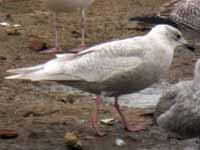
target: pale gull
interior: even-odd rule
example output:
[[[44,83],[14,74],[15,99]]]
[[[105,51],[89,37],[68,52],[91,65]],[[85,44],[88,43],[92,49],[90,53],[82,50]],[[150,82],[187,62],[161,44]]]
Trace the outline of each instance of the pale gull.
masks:
[[[166,131],[167,131],[169,136],[172,137],[180,138],[184,139],[188,138],[192,138],[200,136],[200,127],[199,129],[200,123],[200,59],[199,59],[196,64],[194,74],[194,79],[189,81],[183,81],[176,84],[170,87],[165,93],[160,100],[160,101],[157,106],[155,114],[156,119],[159,126]]]
[[[168,70],[172,62],[174,51],[177,46],[182,46],[187,48],[191,48],[184,39],[181,34],[176,28],[166,25],[158,25],[151,30],[147,35],[109,42],[97,45],[76,54],[60,54],[54,59],[44,64],[26,68],[7,70],[11,73],[16,73],[16,75],[5,77],[8,79],[23,79],[35,81],[50,80],[77,88],[97,95],[96,102],[97,111],[92,116],[92,125],[98,135],[102,135],[97,126],[99,110],[99,106],[103,97],[106,96],[114,97],[115,99],[114,105],[122,120],[125,129],[129,131],[137,131],[145,128],[137,125],[130,127],[120,110],[118,102],[118,97],[123,94],[127,94],[141,90],[149,86],[159,80],[162,75]]]
[[[57,14],[60,12],[67,12],[69,13],[79,9],[81,10],[81,45],[77,48],[70,50],[75,52],[80,51],[86,48],[85,41],[85,21],[86,19],[85,14],[85,10],[92,4],[94,0],[41,0],[44,1],[46,5],[53,13],[54,24],[55,34],[55,43],[54,48],[42,51],[42,53],[51,53],[60,52],[62,51],[59,42],[58,35]]]

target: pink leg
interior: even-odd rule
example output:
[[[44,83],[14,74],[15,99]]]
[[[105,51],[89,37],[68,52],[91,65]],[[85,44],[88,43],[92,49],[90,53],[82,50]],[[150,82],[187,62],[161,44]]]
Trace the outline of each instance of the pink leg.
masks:
[[[0,12],[0,22],[3,22],[8,19],[12,18],[12,13],[8,13]],[[3,8],[5,8],[7,3],[10,1],[4,0],[0,0],[0,6]]]
[[[85,44],[85,10],[83,9],[81,13],[82,13],[81,18],[81,35],[82,33],[81,42],[81,46],[83,47],[87,46]]]
[[[81,14],[81,45],[77,48],[75,48],[68,51],[72,52],[79,52],[85,49],[86,49],[85,38],[85,11],[86,10],[82,9]]]
[[[140,131],[146,129],[143,127],[138,125],[130,126],[126,120],[120,109],[120,107],[118,103],[118,97],[115,97],[115,101],[114,105],[119,115],[120,116],[125,129],[125,130],[133,132]]]
[[[96,99],[96,112],[93,113],[91,117],[91,121],[93,129],[95,129],[95,130],[97,134],[97,135],[102,136],[105,134],[103,133],[99,130],[97,123],[98,125],[98,121],[99,115],[100,107],[102,100],[101,96],[97,96]]]
[[[55,53],[63,51],[62,50],[61,51],[59,43],[58,40],[59,42],[58,37],[58,26],[57,21],[58,23],[57,19],[57,15],[54,11],[53,15],[54,23],[54,28],[55,32],[54,30],[55,34],[55,47],[53,48],[41,51],[41,53]]]

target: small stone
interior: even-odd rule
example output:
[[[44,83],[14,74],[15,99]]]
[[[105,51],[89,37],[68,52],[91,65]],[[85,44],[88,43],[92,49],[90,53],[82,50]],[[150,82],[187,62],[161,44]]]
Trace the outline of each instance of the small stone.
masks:
[[[134,30],[143,32],[151,30],[150,29],[150,28],[146,26],[142,25],[134,24],[128,24],[127,27],[128,30]]]
[[[10,27],[10,24],[6,22],[0,22],[0,26],[9,27]]]
[[[80,140],[80,137],[78,133],[71,132],[67,132],[64,137],[66,145],[66,146],[72,148],[70,149],[82,150],[83,148],[82,149],[82,144]]]
[[[18,137],[18,133],[14,130],[10,129],[0,129],[0,138],[5,139],[15,138]]]
[[[118,146],[122,146],[126,145],[126,142],[123,140],[119,138],[118,137],[115,141],[115,144]]]
[[[104,119],[100,120],[101,123],[107,125],[113,125],[115,123],[115,119],[113,118],[106,118],[108,119]]]
[[[90,136],[89,135],[85,136],[85,139],[88,140],[94,140],[96,138],[94,136]]]
[[[16,28],[22,26],[19,24],[15,24],[12,26]]]
[[[71,32],[74,38],[80,38],[81,37],[81,33],[76,31],[73,31]]]
[[[0,60],[7,60],[7,57],[3,56],[0,56]]]
[[[20,35],[20,33],[18,29],[14,27],[8,27],[6,30],[7,34],[10,35]]]
[[[30,36],[29,43],[28,47],[33,50],[39,51],[43,50],[47,48],[47,44],[46,43],[42,41],[43,40],[37,37],[31,37]]]

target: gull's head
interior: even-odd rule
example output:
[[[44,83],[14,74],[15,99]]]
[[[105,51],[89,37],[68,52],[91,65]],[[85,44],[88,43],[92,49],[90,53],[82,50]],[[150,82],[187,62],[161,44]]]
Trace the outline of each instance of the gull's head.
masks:
[[[177,29],[176,28],[169,25],[158,25],[156,26],[150,31],[148,35],[152,36],[150,37],[155,37],[157,40],[162,41],[171,46],[174,48],[179,47],[184,47],[190,50],[194,51],[194,49],[191,45],[190,46],[184,38],[181,32]]]

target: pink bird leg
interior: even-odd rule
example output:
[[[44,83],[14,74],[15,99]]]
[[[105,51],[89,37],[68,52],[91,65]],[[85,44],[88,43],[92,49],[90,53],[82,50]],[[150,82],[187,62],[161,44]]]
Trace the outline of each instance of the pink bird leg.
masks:
[[[53,53],[57,53],[62,52],[62,51],[59,44],[58,33],[58,26],[57,22],[58,22],[57,18],[57,14],[55,11],[53,14],[54,26],[54,28],[55,32],[54,30],[55,34],[55,47],[53,48],[47,49],[40,52],[40,53],[44,53],[48,54]]]
[[[85,11],[86,10],[82,9],[81,14],[81,43],[79,47],[72,49],[69,50],[69,52],[77,52],[75,53],[85,50],[87,48],[85,42],[85,31],[86,25],[85,27],[86,22]]]
[[[0,0],[0,5],[3,5],[5,2],[5,0]]]
[[[85,49],[86,49],[85,38],[85,11],[86,10],[82,9],[81,14],[81,43],[79,47],[72,49],[69,50],[69,52],[73,52],[76,53],[81,51]],[[53,48],[41,51],[41,53],[47,53],[47,54],[51,53],[55,53],[62,52],[62,51],[59,44],[58,33],[57,17],[57,15],[58,14],[54,13],[54,26],[55,32],[54,30],[55,34],[55,47]]]
[[[117,111],[119,115],[120,116],[125,129],[126,130],[131,132],[135,132],[143,130],[145,130],[145,127],[141,126],[143,125],[138,125],[130,126],[126,120],[120,109],[120,107],[118,103],[118,97],[115,97],[115,103],[114,104],[115,108]]]
[[[102,97],[100,95],[96,97],[96,112],[93,113],[91,117],[91,121],[93,129],[96,131],[97,135],[102,136],[105,134],[101,132],[98,127],[98,120],[99,116],[100,106],[102,102]]]

